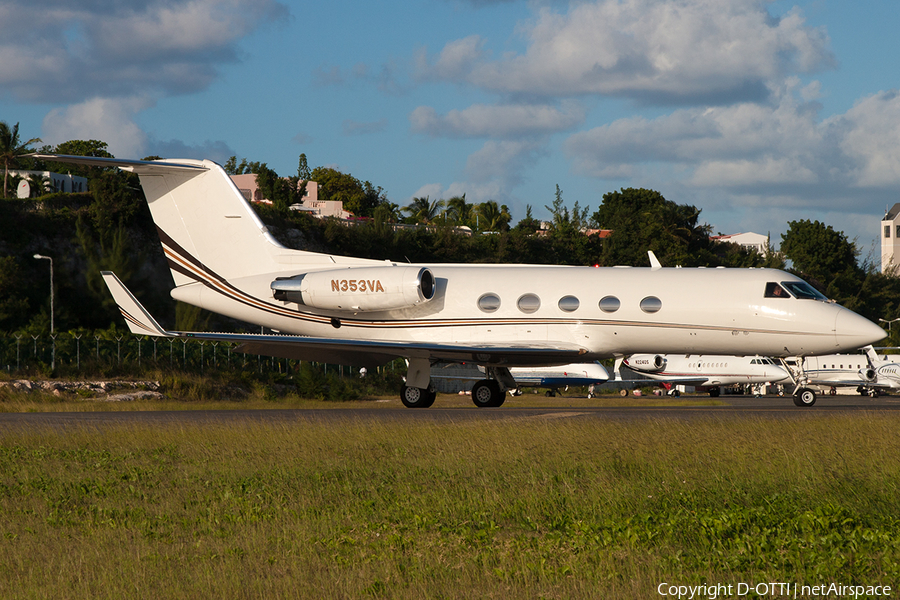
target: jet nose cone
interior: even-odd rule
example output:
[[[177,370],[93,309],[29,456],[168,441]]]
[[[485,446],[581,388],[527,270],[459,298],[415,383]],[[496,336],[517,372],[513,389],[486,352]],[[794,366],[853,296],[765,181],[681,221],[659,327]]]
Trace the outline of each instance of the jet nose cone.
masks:
[[[835,322],[835,335],[837,347],[841,350],[850,350],[874,343],[888,336],[879,326],[865,318],[847,309],[838,311]]]

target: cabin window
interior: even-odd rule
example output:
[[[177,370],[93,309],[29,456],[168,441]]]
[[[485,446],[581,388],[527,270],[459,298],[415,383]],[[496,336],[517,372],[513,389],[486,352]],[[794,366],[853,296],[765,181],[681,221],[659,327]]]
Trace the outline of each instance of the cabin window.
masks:
[[[558,305],[560,309],[566,312],[573,312],[578,309],[580,305],[580,301],[576,297],[569,295],[570,296],[565,296],[559,300]]]
[[[659,298],[652,296],[648,296],[643,299],[640,303],[640,309],[646,313],[656,313],[661,309],[662,305],[661,301]]]
[[[890,225],[885,225],[884,228],[884,237],[886,238],[890,238]]]
[[[539,298],[537,295],[529,293],[520,297],[517,302],[517,306],[521,312],[529,314],[536,312],[540,307],[541,303]]]
[[[791,298],[790,294],[776,282],[767,282],[765,290],[765,298]]]
[[[493,293],[486,293],[479,298],[477,302],[479,309],[488,313],[496,312],[499,308],[501,303],[499,296]]]
[[[823,300],[827,301],[827,297],[819,292],[809,284],[803,281],[786,281],[781,284],[796,297],[799,299],[806,299]]]
[[[620,307],[620,303],[619,299],[613,296],[606,296],[599,301],[599,307],[603,312],[610,313],[616,312]]]
[[[896,228],[895,237],[896,237],[900,238],[900,225],[897,225]]]

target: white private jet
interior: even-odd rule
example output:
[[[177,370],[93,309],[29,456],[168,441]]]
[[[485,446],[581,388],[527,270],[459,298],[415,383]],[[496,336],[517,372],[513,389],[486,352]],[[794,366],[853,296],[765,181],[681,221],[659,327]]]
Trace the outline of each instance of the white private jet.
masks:
[[[587,363],[574,363],[565,365],[546,367],[510,367],[509,370],[518,387],[509,391],[511,395],[521,395],[521,388],[530,387],[549,388],[547,395],[552,396],[561,388],[599,385],[609,380],[609,373],[603,365],[596,361]],[[438,369],[432,372],[432,379],[450,379],[476,381],[478,378],[461,375],[445,374]],[[479,365],[479,370],[483,373],[487,370]],[[593,392],[589,391],[587,396],[592,398]]]
[[[147,161],[32,154],[35,159],[117,168],[138,174],[175,281],[172,298],[280,332],[272,335],[174,332],[161,328],[111,272],[103,275],[131,330],[138,334],[238,342],[240,351],[304,360],[375,366],[401,356],[409,360],[406,382],[399,395],[407,407],[429,407],[436,396],[430,381],[430,365],[438,361],[475,363],[487,368],[488,377],[473,385],[472,400],[479,407],[499,406],[516,384],[509,367],[558,365],[647,352],[800,356],[857,348],[886,337],[876,324],[828,300],[800,278],[779,270],[708,268],[601,268],[540,265],[478,264],[412,264],[364,259],[289,249],[276,242],[220,165],[208,160],[174,159]]]
[[[854,387],[860,394],[875,397],[883,390],[900,389],[900,364],[878,356],[873,347],[869,345],[864,348],[865,354],[834,354],[805,357],[801,360],[786,360],[785,362],[798,384],[807,388],[823,390],[834,396],[840,387]]]
[[[782,382],[791,378],[790,373],[775,359],[759,356],[685,355],[635,354],[623,359],[622,364],[630,369],[656,381],[674,384],[708,388],[709,395],[715,397],[719,395],[720,386],[743,384],[755,385]]]

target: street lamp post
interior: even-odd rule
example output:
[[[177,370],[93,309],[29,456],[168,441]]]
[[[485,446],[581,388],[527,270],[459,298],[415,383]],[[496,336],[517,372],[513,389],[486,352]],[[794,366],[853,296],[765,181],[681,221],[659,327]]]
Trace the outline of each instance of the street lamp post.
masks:
[[[53,258],[39,254],[35,254],[34,259],[47,259],[50,263],[50,311],[51,321],[50,325],[51,329],[51,339],[55,332],[54,309],[54,288],[53,265]],[[55,340],[54,338],[51,368],[55,370]]]
[[[888,320],[880,318],[878,320],[881,322],[887,323],[889,328],[889,335],[891,332],[891,326],[893,322],[900,321],[900,317],[894,319]]]

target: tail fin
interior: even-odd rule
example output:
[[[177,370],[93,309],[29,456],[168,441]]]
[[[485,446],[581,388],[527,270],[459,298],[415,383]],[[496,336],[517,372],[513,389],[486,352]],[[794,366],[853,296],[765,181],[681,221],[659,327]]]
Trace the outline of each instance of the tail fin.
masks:
[[[134,334],[161,337],[174,337],[171,333],[163,329],[124,285],[114,273],[104,270],[101,274],[130,330]]]
[[[297,258],[287,262],[321,262],[323,255],[286,249],[273,238],[222,167],[212,161],[187,159],[147,161],[41,154],[28,155],[41,160],[117,168],[138,174],[177,287],[213,276],[228,280],[253,274],[279,271],[279,255],[290,254]]]
[[[869,360],[870,366],[875,367],[878,363],[882,362],[878,356],[872,345],[867,345],[864,349]]]
[[[269,233],[222,167],[211,161],[181,161],[196,168],[189,170],[173,170],[165,168],[165,163],[152,163],[131,169],[139,175],[164,251],[177,286],[198,281],[198,274],[214,274],[227,280],[252,274],[277,271],[276,254],[285,250]]]

